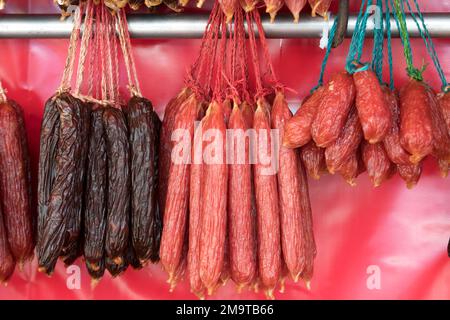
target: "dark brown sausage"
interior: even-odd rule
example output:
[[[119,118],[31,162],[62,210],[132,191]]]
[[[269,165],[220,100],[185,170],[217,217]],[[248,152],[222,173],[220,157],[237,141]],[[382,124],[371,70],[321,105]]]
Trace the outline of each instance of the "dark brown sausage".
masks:
[[[53,183],[50,187],[51,190],[46,203],[42,203],[45,215],[38,219],[44,224],[40,228],[40,242],[38,248],[38,255],[39,271],[51,274],[56,264],[58,256],[60,256],[65,242],[74,235],[66,233],[69,224],[69,220],[78,214],[81,206],[81,201],[75,202],[81,190],[82,186],[78,185],[83,181],[80,179],[82,152],[87,141],[82,139],[83,128],[82,117],[82,113],[83,103],[79,100],[66,93],[55,97],[54,103],[47,104],[51,108],[57,107],[59,114],[59,139],[57,140],[56,155],[55,159],[45,157],[40,163],[51,161],[56,161],[54,172],[54,179]],[[48,136],[41,134],[41,145],[44,145],[44,150],[48,148],[47,144],[51,142]],[[43,175],[45,169],[54,167],[51,165],[44,164],[40,169]],[[46,199],[45,194],[40,199]],[[47,191],[46,185],[42,190]],[[47,173],[52,176],[52,171]],[[43,136],[46,140],[42,140]]]
[[[158,256],[159,247],[155,252],[154,250],[158,247],[155,243],[160,236],[154,233],[160,231],[156,225],[161,220],[156,216],[159,212],[157,206],[156,192],[158,176],[157,175],[159,132],[160,127],[159,118],[156,122],[157,117],[149,100],[139,97],[132,97],[129,102],[125,112],[127,119],[129,134],[130,151],[131,183],[132,190],[131,197],[131,227],[132,243],[137,256],[141,263],[144,264],[153,257]]]
[[[84,247],[84,256],[89,274],[95,279],[102,278],[105,269],[104,260],[105,240],[107,217],[107,205],[106,201],[107,193],[107,180],[108,176],[107,165],[106,136],[103,121],[103,114],[104,108],[97,105],[91,114],[91,125],[87,166],[87,180],[85,192],[84,231],[85,236]]]
[[[108,175],[107,208],[107,219],[105,243],[105,249],[107,258],[114,263],[119,266],[124,264],[129,234],[130,194],[130,184],[129,151],[128,133],[124,115],[120,109],[113,107],[106,107],[103,113],[103,118],[105,129],[107,157]]]

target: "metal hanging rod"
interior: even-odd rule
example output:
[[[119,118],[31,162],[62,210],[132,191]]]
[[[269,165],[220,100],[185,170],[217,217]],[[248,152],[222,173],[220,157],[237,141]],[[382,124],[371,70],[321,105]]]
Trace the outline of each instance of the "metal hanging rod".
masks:
[[[162,15],[132,14],[128,16],[129,29],[132,37],[137,38],[201,38],[203,34],[208,18],[208,14],[178,14]],[[0,15],[0,38],[66,38],[70,36],[72,25],[70,20],[60,21],[58,15]],[[276,19],[275,23],[270,23],[267,16],[263,16],[263,25],[267,38],[320,38],[327,22],[330,27],[334,23],[334,17],[328,21],[318,17],[314,18],[308,15],[301,16],[299,24],[293,23],[291,15],[285,14],[279,14]],[[450,37],[450,13],[425,13],[424,17],[429,31],[432,37],[437,38]],[[420,37],[417,26],[411,16],[407,15],[407,27],[411,37]],[[350,15],[348,22],[347,37],[351,37],[355,28],[357,15]],[[391,16],[392,35],[397,38],[399,35],[395,21]],[[373,24],[368,23],[368,35],[372,37]]]

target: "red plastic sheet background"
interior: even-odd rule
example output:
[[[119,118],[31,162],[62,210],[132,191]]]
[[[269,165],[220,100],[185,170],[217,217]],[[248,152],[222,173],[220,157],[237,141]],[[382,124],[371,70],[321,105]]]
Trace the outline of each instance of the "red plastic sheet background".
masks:
[[[310,188],[318,253],[311,291],[306,290],[305,285],[288,282],[284,294],[277,294],[278,299],[450,299],[450,260],[447,256],[446,249],[450,234],[450,179],[440,179],[435,161],[430,160],[425,163],[424,172],[418,187],[408,191],[398,176],[376,189],[371,187],[365,174],[359,177],[355,188],[350,187],[339,177],[327,176],[318,181],[311,181]],[[8,96],[21,104],[24,108],[33,163],[34,183],[36,179],[39,146],[39,132],[44,103],[58,87],[66,56],[68,40],[2,40],[0,42],[0,78],[8,91]],[[16,272],[6,288],[0,288],[0,299],[195,299],[185,282],[181,283],[173,293],[169,293],[165,275],[157,264],[140,271],[128,270],[121,278],[113,279],[106,275],[94,291],[82,262],[78,261],[81,271],[81,285],[79,289],[67,285],[73,270],[59,265],[52,279],[36,272],[36,263],[28,265],[23,273]],[[132,40],[143,94],[152,100],[161,115],[166,102],[181,89],[186,68],[193,62],[199,48],[199,40]],[[317,39],[298,39],[294,40],[270,40],[270,49],[278,76],[289,87],[300,93],[289,95],[290,104],[296,105],[316,83],[323,53],[319,48]],[[52,0],[9,0],[7,13],[43,13],[56,12]],[[439,81],[421,41],[416,39],[412,42],[416,62],[421,63],[423,59],[430,64],[424,76],[435,88],[439,88]],[[401,85],[406,81],[405,67],[400,40],[394,39],[394,67],[397,86]],[[237,293],[230,282],[226,287],[221,288],[213,298],[226,299],[263,299],[264,295],[250,292]],[[434,41],[446,75],[450,80],[450,39]],[[332,52],[327,73],[343,69],[348,42]],[[425,12],[450,12],[450,1],[420,1]],[[379,276],[380,286],[375,289],[370,285],[374,271]],[[354,12],[359,1],[352,1]]]

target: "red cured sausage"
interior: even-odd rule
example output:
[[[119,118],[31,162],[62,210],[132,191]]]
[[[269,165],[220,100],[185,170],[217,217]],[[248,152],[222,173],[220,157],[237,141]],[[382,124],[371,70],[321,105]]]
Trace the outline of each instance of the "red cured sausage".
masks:
[[[408,83],[401,89],[400,94],[400,141],[404,149],[411,154],[410,161],[413,163],[417,163],[433,151],[433,136],[432,123],[429,103],[428,90],[428,86],[424,83],[410,78]]]
[[[199,245],[201,229],[200,223],[201,215],[201,209],[202,197],[201,193],[202,161],[202,122],[196,129],[194,136],[194,144],[192,148],[192,162],[190,170],[189,203],[189,245],[187,261],[187,267],[189,275],[189,280],[191,291],[201,299],[204,299],[206,290],[200,278],[199,272],[200,256],[200,247]]]
[[[283,146],[291,148],[297,148],[302,146],[308,143],[311,139],[311,127],[313,122],[316,115],[317,110],[320,103],[324,87],[320,87],[304,102],[294,116],[286,123],[285,128],[285,132],[283,136]]]
[[[385,137],[391,127],[391,113],[387,104],[386,98],[378,79],[375,73],[371,70],[366,70],[364,71],[356,72],[353,76],[356,89],[356,102],[355,102],[365,139],[371,143],[378,143]]]
[[[393,167],[382,144],[381,143],[373,144],[368,143],[364,141],[362,148],[362,157],[370,179],[375,187],[379,186],[392,175],[393,171]]]
[[[450,135],[450,93],[443,93],[439,95],[439,104],[444,118],[447,126],[447,130]],[[439,159],[439,164],[441,172],[442,177],[447,177],[449,169],[450,163],[446,161],[441,159],[440,161]]]
[[[169,275],[169,282],[174,281],[175,272],[180,263],[183,249],[183,244],[186,230],[187,216],[189,201],[189,191],[190,169],[189,161],[185,161],[185,151],[190,156],[191,149],[185,150],[186,145],[183,143],[185,139],[192,140],[194,129],[194,122],[201,116],[201,103],[199,103],[195,95],[191,95],[182,105],[175,117],[172,130],[178,130],[183,136],[178,149],[172,152],[178,151],[177,155],[181,154],[182,158],[176,163],[172,163],[172,153],[169,157],[170,167],[168,178],[168,184],[163,221],[163,229],[160,248],[160,260],[163,267]],[[184,137],[185,133],[189,136]],[[171,138],[172,132],[169,136]]]
[[[444,115],[440,106],[436,95],[432,88],[429,87],[427,91],[429,99],[429,104],[431,116],[432,123],[433,143],[433,155],[440,160],[450,162],[450,135],[446,124]]]
[[[305,281],[308,288],[310,287],[310,282],[312,278],[314,269],[314,260],[317,254],[317,250],[315,241],[313,223],[313,219],[311,206],[309,192],[308,182],[305,169],[300,160],[298,168],[299,168],[300,185],[302,214],[301,220],[302,224],[305,247],[305,265],[303,270],[301,274],[301,278]]]
[[[255,110],[254,105],[248,102],[244,101],[241,105],[242,114],[246,125],[248,128],[252,128],[253,126],[253,119]]]
[[[359,118],[355,108],[353,109],[350,114],[344,127],[341,133],[336,141],[326,148],[325,153],[326,164],[329,172],[332,174],[339,168],[341,167],[350,155],[356,151],[363,137],[363,135]]]
[[[299,160],[297,151],[281,146],[279,153],[279,169],[277,174],[279,203],[281,231],[281,242],[284,261],[293,280],[297,282],[304,267],[305,259],[305,246],[302,225],[302,221],[301,188],[301,184],[299,172]],[[272,109],[271,118],[272,128],[280,130],[280,135],[283,136],[285,124],[292,116],[283,93],[280,90],[276,95]]]
[[[320,179],[321,174],[327,172],[327,169],[325,159],[325,149],[317,147],[314,141],[310,141],[310,142],[301,148],[300,155],[307,172],[310,177],[316,180]]]
[[[388,88],[389,87],[384,86],[383,89],[388,106],[390,107],[392,119],[392,124],[390,129],[384,139],[383,142],[386,152],[391,161],[399,165],[407,166],[411,164],[410,160],[410,155],[402,146],[400,142],[400,131],[399,127],[400,123],[400,112],[397,95]]]
[[[448,132],[450,133],[450,93],[444,93],[439,95],[439,104],[443,114],[445,121],[447,125]]]
[[[223,104],[216,102],[212,102],[209,107],[203,123],[204,133],[204,140],[212,141],[203,149],[205,162],[202,166],[202,196],[203,196],[201,212],[200,257],[200,277],[209,294],[213,292],[221,275],[224,258],[225,241],[227,225],[227,198],[228,176],[228,167],[226,163],[226,127],[224,117]],[[214,130],[208,139],[208,130]]]
[[[191,90],[188,88],[184,88],[176,97],[169,101],[165,109],[164,117],[161,129],[160,137],[159,156],[160,159],[158,173],[159,171],[158,192],[158,202],[161,213],[164,213],[164,208],[167,189],[169,171],[172,148],[173,144],[171,140],[174,125],[175,117],[179,110],[181,105],[186,101],[191,94]]]
[[[397,165],[397,169],[400,176],[406,183],[408,189],[412,189],[418,182],[420,178],[422,171],[422,163],[418,163],[420,164],[399,165]]]
[[[264,100],[258,100],[254,118],[254,128],[256,131],[256,145],[255,156],[257,160],[254,166],[254,176],[257,216],[258,260],[259,258],[259,277],[268,297],[273,299],[273,292],[279,280],[281,268],[280,222],[279,217],[277,179],[270,162],[269,164],[266,157],[271,156],[272,144],[270,132],[270,123],[267,104]]]
[[[229,123],[229,129],[231,129],[233,134],[233,143],[231,148],[232,160],[229,166],[228,215],[229,213],[229,249],[231,278],[235,282],[239,289],[246,286],[250,286],[254,279],[256,272],[256,251],[254,217],[254,207],[252,201],[252,174],[251,165],[249,161],[249,140],[245,137],[245,132],[250,126],[249,122],[245,118],[243,113],[244,105],[240,108],[235,104],[232,111]],[[244,143],[240,138],[246,139]]]
[[[350,186],[356,186],[356,181],[355,181],[358,176],[360,172],[359,160],[358,153],[354,151],[346,160],[341,167],[338,168],[336,172],[339,173]]]
[[[352,106],[353,106],[355,99],[355,86],[352,76],[345,72],[340,72],[333,75],[329,82],[325,86],[321,101],[318,108],[316,116],[312,124],[312,129],[311,134],[318,147],[326,147],[332,144],[338,137],[344,126]]]

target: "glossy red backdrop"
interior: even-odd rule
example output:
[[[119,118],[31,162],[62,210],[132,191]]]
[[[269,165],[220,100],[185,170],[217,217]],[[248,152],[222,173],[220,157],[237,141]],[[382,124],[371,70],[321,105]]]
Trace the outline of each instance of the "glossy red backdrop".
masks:
[[[338,177],[325,177],[319,181],[311,181],[311,193],[318,252],[311,292],[302,284],[287,283],[286,293],[276,295],[281,299],[450,299],[450,260],[447,256],[446,249],[450,233],[450,179],[440,179],[435,162],[428,160],[425,165],[423,177],[416,189],[408,190],[397,176],[376,189],[371,187],[365,174],[359,177],[355,189],[349,186]],[[8,91],[8,96],[21,104],[25,112],[35,180],[38,158],[40,124],[45,100],[53,94],[61,78],[68,44],[67,40],[2,40],[0,42],[0,78]],[[67,285],[68,271],[60,264],[52,278],[37,273],[35,262],[27,267],[23,273],[16,272],[8,286],[0,289],[0,299],[194,299],[186,283],[181,283],[173,293],[169,293],[165,275],[158,266],[151,266],[139,271],[127,271],[124,276],[114,280],[106,275],[95,290],[91,290],[89,279],[82,262],[78,260],[77,265],[81,266],[81,289],[72,289]],[[193,62],[199,47],[199,40],[138,40],[133,43],[143,94],[152,100],[160,115],[162,115],[165,103],[181,89],[186,68]],[[318,48],[318,40],[270,40],[270,49],[278,76],[286,85],[298,91],[298,95],[290,94],[289,99],[293,106],[316,84],[323,52]],[[56,12],[52,0],[9,0],[7,13],[43,13]],[[394,68],[398,86],[406,81],[405,68],[400,40],[394,41]],[[247,292],[238,295],[230,282],[213,297],[223,299],[261,299],[264,295]],[[447,77],[450,77],[450,39],[436,41],[437,50]],[[348,40],[338,49],[333,51],[329,64],[329,72],[342,69],[348,44]],[[426,12],[450,12],[450,1],[424,1],[419,1]],[[414,40],[413,46],[416,62],[429,61],[422,41]],[[435,88],[439,87],[438,77],[430,65],[424,76]],[[380,289],[372,289],[368,283],[374,270],[380,277]],[[354,12],[359,1],[352,1]]]

